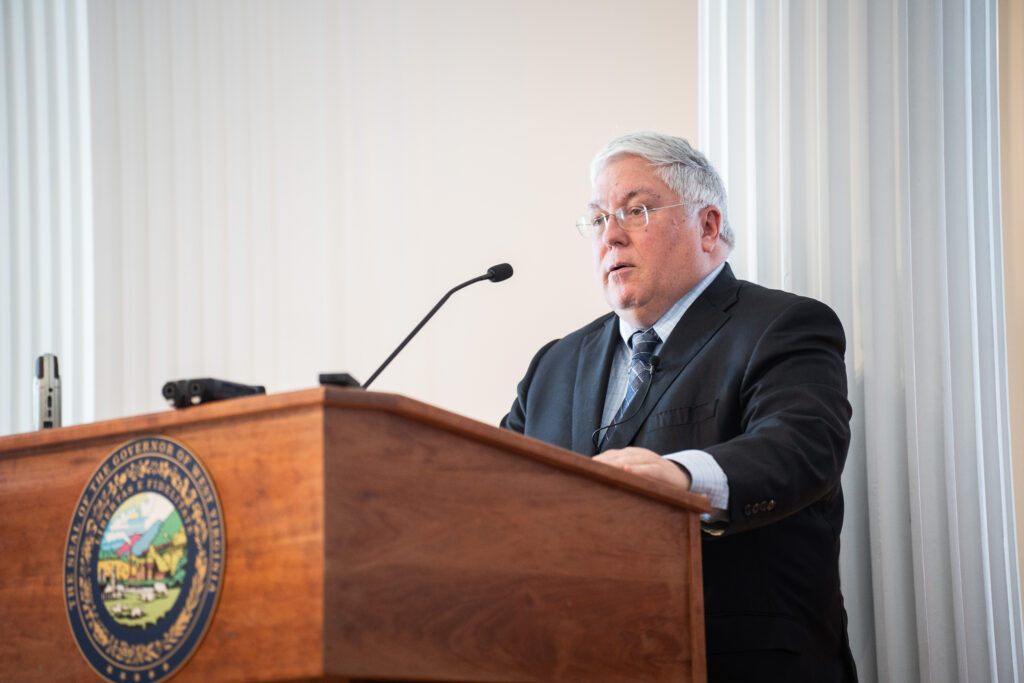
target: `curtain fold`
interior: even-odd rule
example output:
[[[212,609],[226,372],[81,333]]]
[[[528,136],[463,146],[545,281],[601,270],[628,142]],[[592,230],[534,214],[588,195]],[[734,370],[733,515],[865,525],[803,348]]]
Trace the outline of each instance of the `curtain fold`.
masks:
[[[863,681],[1019,680],[1024,676],[1007,401],[999,181],[996,16],[995,0],[799,3],[726,1],[701,3],[701,143],[725,176],[739,244],[733,266],[751,280],[821,298],[835,307],[846,326],[854,436],[844,480],[848,500],[842,566],[852,641]]]
[[[2,0],[0,8],[0,210],[0,435],[31,426],[33,365],[36,357],[49,351],[58,355],[62,377],[62,423],[89,422],[95,415],[94,386],[95,328],[93,317],[92,207],[88,33],[85,0]]]

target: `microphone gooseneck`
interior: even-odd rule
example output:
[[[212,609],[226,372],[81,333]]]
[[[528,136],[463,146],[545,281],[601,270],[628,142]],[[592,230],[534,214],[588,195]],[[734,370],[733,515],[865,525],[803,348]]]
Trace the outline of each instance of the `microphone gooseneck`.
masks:
[[[486,274],[471,279],[456,286],[447,292],[440,300],[378,368],[362,386],[365,390],[431,318],[450,297],[454,293],[463,288],[483,280],[490,280],[494,282],[500,282],[512,277],[513,269],[507,262],[490,267]]]

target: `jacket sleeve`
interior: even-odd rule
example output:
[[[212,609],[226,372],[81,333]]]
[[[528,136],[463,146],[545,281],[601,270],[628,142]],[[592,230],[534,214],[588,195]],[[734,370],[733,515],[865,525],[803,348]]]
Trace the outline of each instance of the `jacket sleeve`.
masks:
[[[739,434],[706,449],[721,466],[729,481],[728,534],[767,524],[821,502],[823,512],[837,495],[849,444],[851,408],[847,400],[844,333],[839,319],[831,309],[818,301],[801,297],[781,311],[761,332],[743,369],[739,390]]]
[[[527,423],[529,390],[542,358],[559,339],[555,339],[543,346],[533,357],[525,375],[518,385],[516,398],[509,412],[500,422],[501,427],[521,433],[526,433]]]

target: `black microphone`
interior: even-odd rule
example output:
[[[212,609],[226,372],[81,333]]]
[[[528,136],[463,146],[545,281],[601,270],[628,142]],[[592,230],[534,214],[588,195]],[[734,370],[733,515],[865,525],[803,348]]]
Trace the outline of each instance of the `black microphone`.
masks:
[[[490,267],[487,272],[487,278],[494,282],[500,282],[510,278],[513,274],[513,269],[507,262]],[[466,284],[477,281],[473,280]],[[460,285],[461,287],[466,285]]]
[[[509,279],[513,274],[513,269],[507,262],[490,267],[486,274],[476,277],[456,286],[447,292],[441,299],[371,376],[361,387],[366,389],[440,308],[452,294],[461,289],[482,280],[490,280],[494,282],[499,282]]]

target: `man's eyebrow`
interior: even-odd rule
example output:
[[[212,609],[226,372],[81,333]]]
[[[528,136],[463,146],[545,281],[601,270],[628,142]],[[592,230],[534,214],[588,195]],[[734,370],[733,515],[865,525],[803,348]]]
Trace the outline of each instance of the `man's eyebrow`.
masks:
[[[622,204],[626,204],[631,200],[640,195],[644,195],[652,199],[660,199],[660,194],[655,190],[645,187],[639,187],[630,191],[623,196],[621,200]],[[601,209],[601,206],[595,202],[592,201],[588,204],[588,208],[595,209]]]

